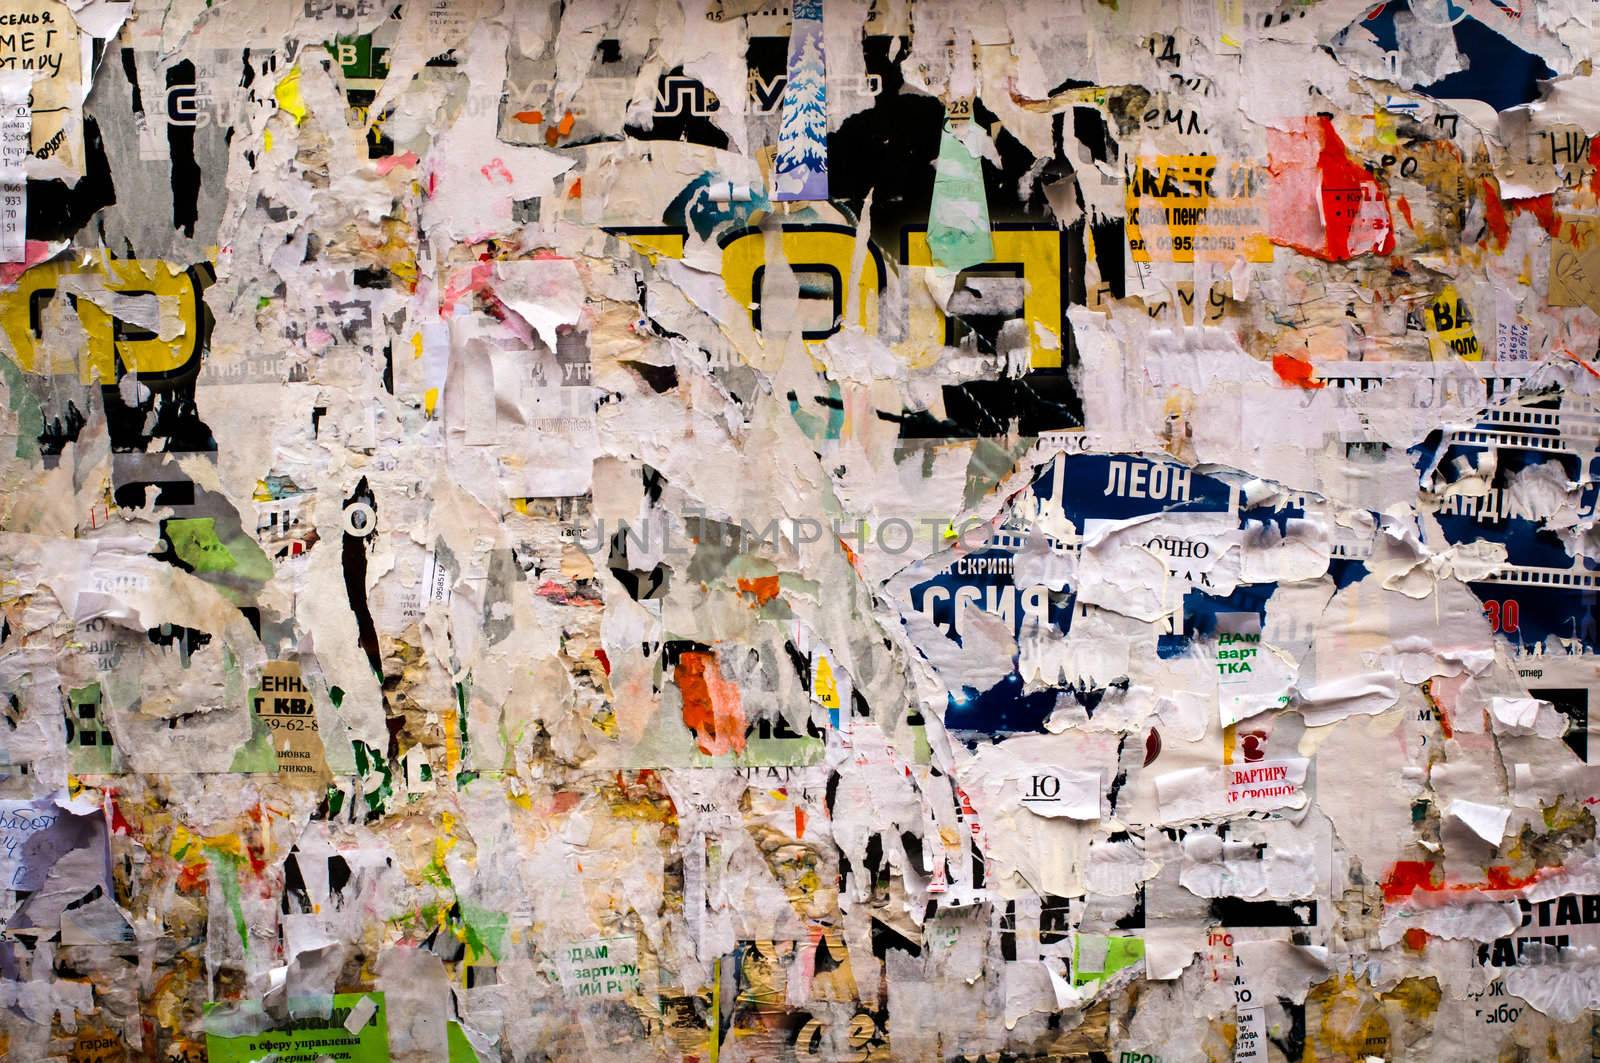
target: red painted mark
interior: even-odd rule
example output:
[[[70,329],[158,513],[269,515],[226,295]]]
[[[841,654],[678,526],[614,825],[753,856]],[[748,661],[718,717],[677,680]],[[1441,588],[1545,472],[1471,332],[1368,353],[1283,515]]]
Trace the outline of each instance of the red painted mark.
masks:
[[[796,806],[794,809],[795,825],[795,835],[797,840],[803,838],[806,826],[806,813],[803,807]]]
[[[1308,362],[1286,354],[1274,354],[1272,364],[1275,372],[1281,380],[1288,384],[1308,390],[1320,389],[1326,386],[1325,382],[1313,380],[1314,366]]]
[[[1396,196],[1396,205],[1404,218],[1409,228],[1415,230],[1415,225],[1408,200],[1403,196]]]
[[[1386,902],[1394,903],[1410,896],[1415,890],[1434,891],[1440,889],[1432,881],[1433,865],[1422,861],[1400,861],[1395,863],[1381,885]]]
[[[611,665],[606,651],[602,649],[596,649],[595,654],[607,676],[611,675]]]
[[[1582,367],[1593,376],[1600,379],[1600,372],[1591,364],[1564,346],[1558,348],[1562,353]]]
[[[464,285],[458,285],[452,280],[447,282],[442,301],[442,313],[448,317],[456,302],[462,296],[484,290],[493,278],[493,263],[481,262],[473,266]]]
[[[1315,116],[1301,119],[1288,131],[1269,130],[1269,172],[1272,177],[1268,207],[1271,241],[1324,260],[1338,261],[1369,253],[1389,255],[1394,249],[1394,235],[1387,197],[1380,183],[1350,156],[1329,117]]]
[[[1428,932],[1420,928],[1413,927],[1406,930],[1403,937],[1404,944],[1409,950],[1419,952],[1424,949],[1429,938]]]
[[[1497,183],[1486,177],[1483,181],[1485,201],[1485,221],[1493,239],[1496,250],[1503,250],[1509,238],[1509,225],[1503,203],[1499,197]]]
[[[1486,884],[1483,888],[1490,890],[1516,890],[1531,885],[1553,873],[1564,870],[1560,868],[1541,868],[1526,876],[1513,875],[1507,866],[1491,866],[1486,869]]]
[[[203,860],[192,864],[183,866],[180,870],[176,885],[178,890],[185,893],[206,892],[208,885],[206,874],[209,864]]]
[[[419,161],[418,156],[411,150],[398,155],[387,156],[378,160],[376,164],[376,168],[379,175],[386,175],[398,167],[410,168],[416,166]]]
[[[525,110],[514,113],[513,117],[518,121],[527,124],[541,124],[544,119],[541,111],[537,110]]]
[[[1426,684],[1424,691],[1430,705],[1436,709],[1441,730],[1445,738],[1453,738],[1453,729],[1452,718],[1456,710],[1457,699],[1465,682],[1465,677],[1440,677],[1435,677]]]
[[[574,594],[566,587],[552,580],[546,580],[534,591],[540,597],[559,605],[568,605],[578,607],[600,607],[604,604],[597,599],[593,599]]]
[[[501,158],[496,157],[480,169],[480,173],[491,182],[497,178],[503,179],[506,184],[514,184],[512,176]]]
[[[510,313],[503,302],[491,289],[486,287],[478,292],[484,312],[498,322],[505,323]]]
[[[1516,212],[1533,214],[1544,230],[1553,237],[1559,233],[1560,222],[1556,215],[1553,192],[1540,196],[1509,201]]]
[[[129,825],[121,813],[115,798],[117,792],[112,788],[107,788],[105,792],[106,803],[110,814],[110,821],[112,833],[126,835],[131,832]]]
[[[1437,894],[1469,894],[1520,890],[1541,880],[1564,872],[1564,868],[1539,868],[1528,876],[1514,875],[1508,866],[1492,866],[1485,869],[1485,881],[1478,883],[1446,883],[1434,878],[1435,865],[1422,861],[1397,861],[1381,883],[1386,903],[1395,903],[1407,899],[1416,891]]]

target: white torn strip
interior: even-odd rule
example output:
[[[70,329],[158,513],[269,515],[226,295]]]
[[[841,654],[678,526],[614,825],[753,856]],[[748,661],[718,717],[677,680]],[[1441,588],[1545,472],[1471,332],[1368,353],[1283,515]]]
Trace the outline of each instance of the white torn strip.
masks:
[[[26,260],[26,227],[27,213],[26,168],[31,137],[32,113],[29,105],[31,77],[27,72],[8,72],[0,77],[0,262],[21,262]]]
[[[1019,778],[1022,806],[1037,815],[1053,818],[1062,817],[1078,820],[1096,820],[1101,815],[1101,773],[1049,767],[1035,769]]]
[[[344,1029],[353,1036],[358,1036],[371,1020],[377,1011],[377,1004],[371,996],[365,996],[351,1009],[344,1023]]]

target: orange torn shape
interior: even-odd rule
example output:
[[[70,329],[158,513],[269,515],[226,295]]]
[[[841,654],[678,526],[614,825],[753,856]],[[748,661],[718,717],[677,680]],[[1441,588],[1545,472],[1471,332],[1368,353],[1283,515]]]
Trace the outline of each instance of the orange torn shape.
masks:
[[[780,590],[780,578],[775,575],[771,576],[737,579],[737,585],[740,591],[756,598],[758,604],[763,605],[776,598]]]
[[[1596,378],[1600,378],[1600,370],[1598,370],[1592,365],[1563,345],[1557,348],[1558,351],[1579,365]]]
[[[559,122],[546,129],[546,136],[547,146],[554,146],[558,140],[567,136],[571,133],[575,123],[575,115],[570,111],[565,113]]]
[[[1325,382],[1313,379],[1314,368],[1311,363],[1286,354],[1274,354],[1272,363],[1274,371],[1281,380],[1288,384],[1308,390],[1320,389],[1326,386]]]
[[[695,733],[700,751],[711,756],[744,751],[746,723],[737,687],[722,676],[714,653],[700,651],[685,651],[674,666],[674,681],[682,697],[682,720]]]

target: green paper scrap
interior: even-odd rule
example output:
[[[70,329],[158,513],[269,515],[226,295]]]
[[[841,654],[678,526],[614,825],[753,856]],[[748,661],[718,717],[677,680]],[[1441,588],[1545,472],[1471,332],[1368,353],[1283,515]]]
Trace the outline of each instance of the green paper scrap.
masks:
[[[283,1026],[250,1033],[231,1035],[232,1031],[254,1025],[252,1019],[259,1021],[262,1011],[259,1002],[205,1005],[207,1056],[210,1063],[255,1063],[270,1054],[276,1054],[276,1063],[313,1063],[327,1056],[345,1063],[385,1063],[389,1060],[386,1009],[382,992],[335,994],[330,1019],[304,1018],[292,1020]],[[344,1021],[365,997],[378,1006],[366,1025],[354,1036],[345,1029]]]
[[[248,954],[249,948],[248,926],[242,910],[241,891],[238,874],[240,858],[225,850],[207,844],[204,852],[217,871],[222,893],[233,917],[236,932],[239,936],[243,952]]]
[[[174,554],[198,574],[231,571],[237,564],[233,555],[217,536],[213,517],[197,518],[176,518],[168,520],[165,525],[165,534],[171,543]]]
[[[486,953],[497,962],[503,957],[504,943],[509,920],[504,912],[480,906],[462,899],[459,903],[467,935],[467,943],[480,958]]]
[[[260,689],[252,686],[248,695],[248,703],[258,708],[251,712],[252,732],[250,739],[237,750],[229,769],[231,773],[276,773],[279,769],[279,763],[270,728],[259,714]]]
[[[1080,954],[1080,944],[1085,936],[1099,937],[1096,935],[1079,935],[1074,938],[1072,984],[1076,989],[1092,982],[1099,981],[1142,960],[1145,952],[1143,939],[1136,937],[1107,937],[1103,939],[1107,944],[1103,970],[1084,970]]]
[[[0,354],[0,381],[6,385],[10,410],[17,415],[18,423],[16,434],[15,458],[32,459],[38,450],[38,440],[45,430],[43,408],[26,383],[26,374],[10,357]]]
[[[451,1020],[448,1024],[447,1045],[448,1063],[480,1063],[479,1058],[458,1022]]]
[[[110,773],[121,770],[121,763],[111,735],[104,722],[103,695],[100,683],[96,682],[69,690],[68,742],[71,761],[71,770],[76,774],[93,774]],[[98,652],[92,645],[90,652]]]
[[[947,122],[942,134],[928,223],[928,242],[934,264],[953,274],[991,260],[993,248],[981,161],[956,137]]]

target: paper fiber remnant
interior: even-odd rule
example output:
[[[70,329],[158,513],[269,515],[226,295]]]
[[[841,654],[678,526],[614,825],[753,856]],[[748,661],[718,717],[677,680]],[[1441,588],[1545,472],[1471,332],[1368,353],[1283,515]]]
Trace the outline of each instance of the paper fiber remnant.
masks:
[[[1572,0],[886,3],[259,0],[14,0],[0,15],[0,1055],[19,1060],[775,1061],[1585,1059],[1600,1055],[1600,735],[1600,93],[1593,12]]]

